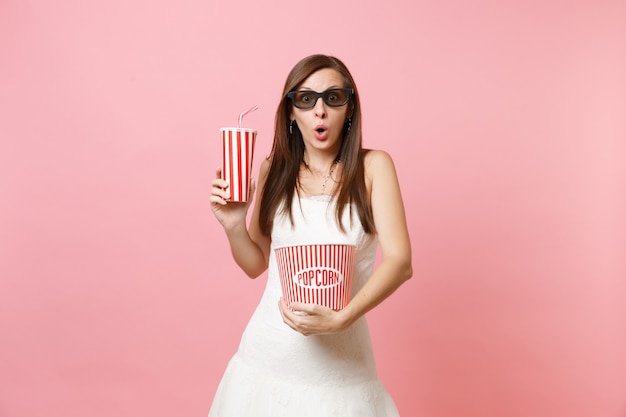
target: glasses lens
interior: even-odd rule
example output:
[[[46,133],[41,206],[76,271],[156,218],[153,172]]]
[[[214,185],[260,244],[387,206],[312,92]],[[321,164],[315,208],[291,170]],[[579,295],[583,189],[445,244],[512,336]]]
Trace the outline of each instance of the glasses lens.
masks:
[[[288,95],[292,100],[295,107],[302,109],[309,109],[314,107],[318,98],[322,97],[322,98],[326,105],[333,107],[339,107],[345,105],[349,100],[352,93],[352,89],[342,88],[328,89],[322,93],[318,93],[314,91],[294,91],[289,93]]]
[[[294,94],[293,100],[296,107],[304,109],[313,107],[317,101],[315,92],[305,91],[299,91]]]
[[[323,93],[323,99],[326,104],[332,107],[337,107],[345,105],[349,99],[349,95],[348,90],[344,89],[331,89]]]

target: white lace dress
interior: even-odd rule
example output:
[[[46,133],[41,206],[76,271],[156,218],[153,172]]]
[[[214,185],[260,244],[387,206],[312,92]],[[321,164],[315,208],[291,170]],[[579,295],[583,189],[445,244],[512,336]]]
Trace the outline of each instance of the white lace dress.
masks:
[[[377,376],[366,318],[361,318],[345,331],[329,335],[302,336],[283,323],[277,304],[282,295],[274,248],[291,245],[332,243],[357,245],[352,290],[353,295],[362,287],[372,272],[375,260],[377,241],[375,237],[365,234],[354,210],[352,224],[346,207],[343,220],[347,232],[343,234],[335,223],[335,205],[326,197],[308,197],[294,200],[293,212],[295,228],[286,217],[278,216],[274,224],[267,285],[264,294],[243,335],[238,350],[229,363],[214,398],[208,417],[399,417],[396,406]]]

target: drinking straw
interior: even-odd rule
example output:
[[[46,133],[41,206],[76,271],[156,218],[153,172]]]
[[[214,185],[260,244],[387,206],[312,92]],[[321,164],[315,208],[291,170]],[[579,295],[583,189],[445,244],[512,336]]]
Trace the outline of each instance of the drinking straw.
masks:
[[[238,127],[241,128],[242,126],[242,120],[244,116],[258,109],[258,106],[255,105],[255,106],[243,112],[239,115],[239,120]]]

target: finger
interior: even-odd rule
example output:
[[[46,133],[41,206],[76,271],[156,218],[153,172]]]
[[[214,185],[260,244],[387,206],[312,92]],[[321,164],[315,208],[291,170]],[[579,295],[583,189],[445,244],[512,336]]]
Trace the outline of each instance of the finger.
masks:
[[[226,189],[229,187],[229,183],[227,181],[220,179],[222,178],[217,178],[212,180],[211,185],[215,187],[220,187],[218,188]]]
[[[212,186],[217,187],[224,189],[228,189],[229,188],[229,184],[226,180],[222,178],[221,173],[221,169],[217,169],[216,172],[216,176],[217,177],[212,180]]]
[[[211,189],[212,194],[219,195],[226,199],[231,195],[227,191],[229,187],[229,183],[228,182],[218,178],[212,180],[211,184],[212,186],[212,191]]]
[[[296,326],[291,317],[292,313],[287,306],[282,298],[281,298],[278,303],[280,313],[283,319],[283,322],[291,328],[295,330],[296,330]]]
[[[299,303],[293,302],[287,304],[287,301],[283,298],[281,298],[282,303],[282,307],[285,312],[297,327],[298,323],[298,317],[308,316],[307,312],[295,307],[295,305],[304,306],[307,305]]]
[[[230,197],[230,193],[227,191],[221,188],[217,187],[213,187],[211,190],[211,195],[213,196],[217,196],[225,200],[228,200]]]
[[[288,319],[291,312],[288,307],[283,298],[281,297],[278,302],[280,312],[284,319]]]
[[[227,192],[218,188],[213,188],[211,191],[211,197],[217,197],[225,201],[229,200],[230,196],[231,195]]]
[[[306,304],[297,302],[293,302],[288,306],[294,311],[300,312],[308,314],[313,314],[317,312],[318,306],[314,304]]]
[[[227,205],[227,201],[226,201],[222,198],[216,195],[211,195],[210,198],[210,203],[215,204],[223,205]]]
[[[280,304],[281,311],[285,317],[295,324],[295,320],[297,315],[298,315],[296,311],[294,311],[291,305],[286,303],[288,302],[283,298],[281,298],[279,302]]]

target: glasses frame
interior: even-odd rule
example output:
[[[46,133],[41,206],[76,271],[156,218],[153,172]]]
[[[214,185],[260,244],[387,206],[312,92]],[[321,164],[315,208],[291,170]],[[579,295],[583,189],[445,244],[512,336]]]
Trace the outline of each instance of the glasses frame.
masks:
[[[293,106],[299,109],[310,109],[315,107],[319,98],[322,98],[323,102],[327,105],[331,107],[341,107],[347,104],[350,100],[355,91],[351,88],[330,88],[320,93],[312,90],[298,90],[292,91],[287,94],[287,98],[291,99]],[[295,95],[299,93],[307,93],[315,95],[315,99],[310,106],[299,106],[296,104]],[[346,100],[340,104],[329,103],[326,98],[329,93],[335,92],[336,91],[343,91],[346,95]]]

